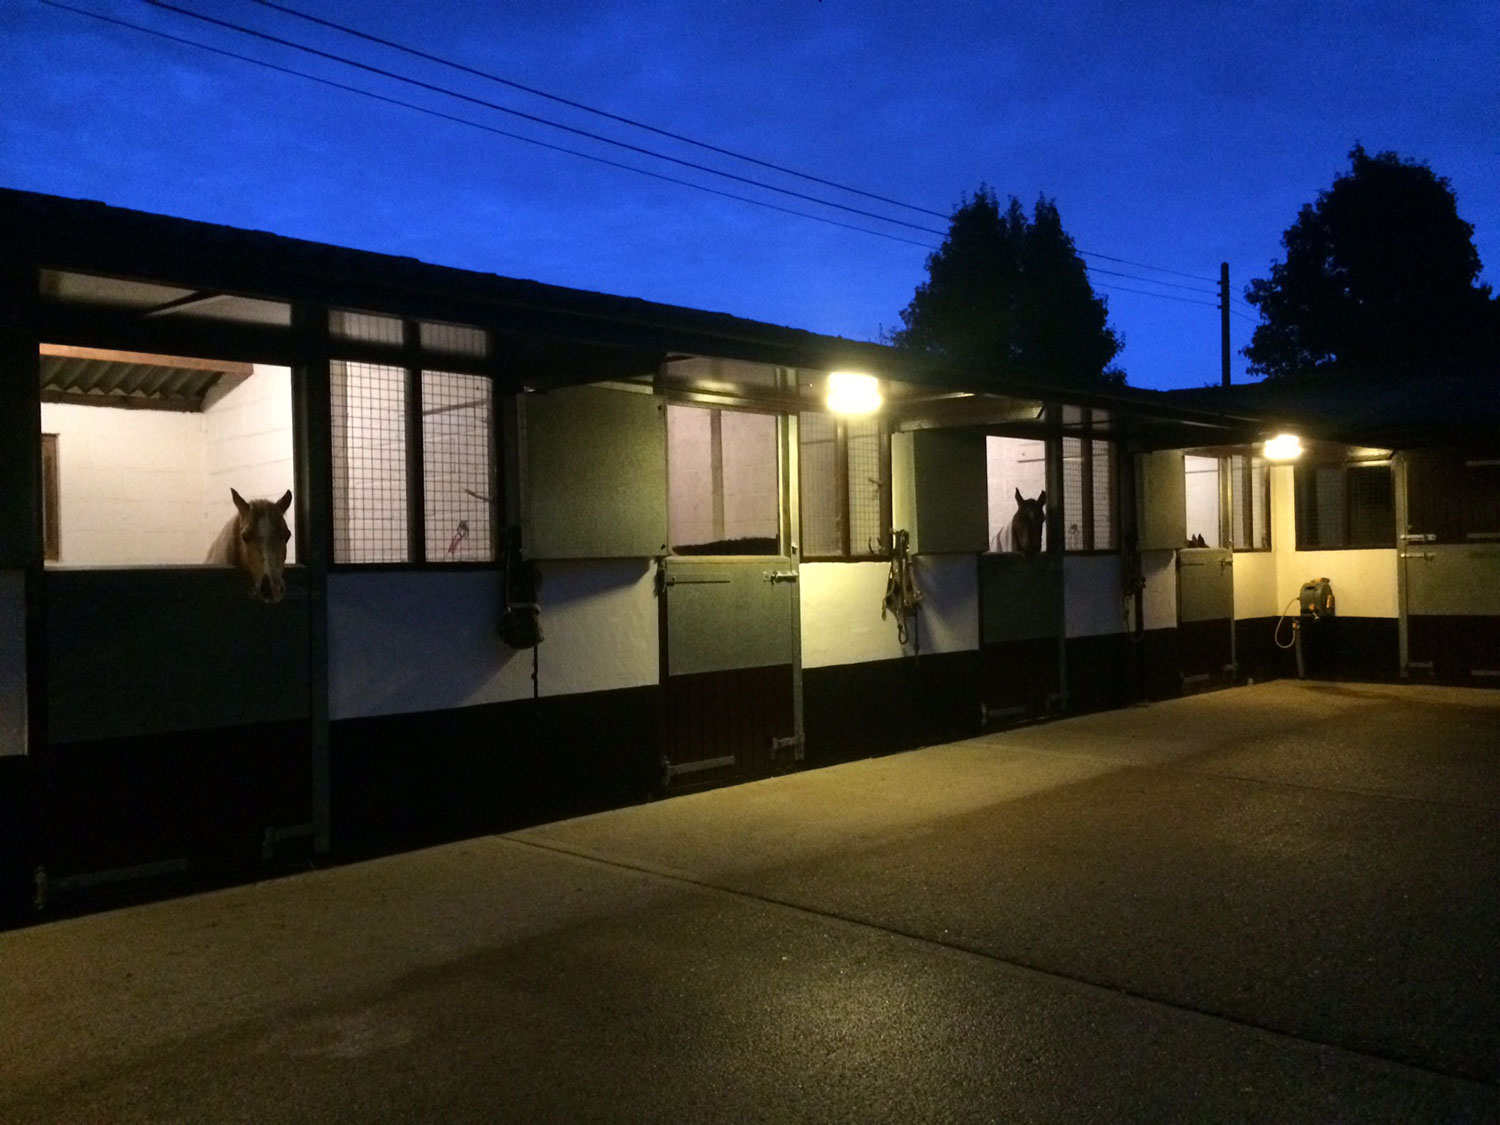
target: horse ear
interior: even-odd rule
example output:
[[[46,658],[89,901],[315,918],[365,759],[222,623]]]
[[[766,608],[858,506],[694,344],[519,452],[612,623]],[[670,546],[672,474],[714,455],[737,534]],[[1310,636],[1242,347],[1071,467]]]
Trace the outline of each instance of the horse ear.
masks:
[[[249,509],[249,505],[235,489],[231,488],[231,495],[237,509],[242,515],[248,513]]]
[[[289,489],[276,503],[277,511],[283,514],[288,510],[292,501],[292,493]]]
[[[1015,490],[1015,498],[1018,505],[1022,505],[1024,501],[1018,487]]]
[[[1046,502],[1046,491],[1044,490],[1039,493],[1036,501],[1038,505],[1045,506]]]

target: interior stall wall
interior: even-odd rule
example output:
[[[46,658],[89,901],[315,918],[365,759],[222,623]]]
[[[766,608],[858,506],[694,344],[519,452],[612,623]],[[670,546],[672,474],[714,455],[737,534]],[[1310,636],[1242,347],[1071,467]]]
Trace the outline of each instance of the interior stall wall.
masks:
[[[1391,549],[1296,551],[1293,469],[1290,465],[1277,465],[1271,469],[1273,551],[1276,561],[1276,614],[1291,599],[1297,596],[1303,583],[1314,577],[1328,577],[1335,595],[1337,612],[1340,617],[1397,619],[1399,612],[1397,580],[1397,550]]]
[[[60,564],[83,566],[202,563],[218,525],[210,531],[204,504],[206,451],[203,416],[196,413],[126,409],[72,404],[42,403],[42,432],[57,434]]]
[[[1221,546],[1220,508],[1221,504],[1219,458],[1187,455],[1183,457],[1185,479],[1184,484],[1186,519],[1186,534],[1189,539],[1201,535],[1206,545],[1212,547]]]
[[[328,582],[330,715],[333,720],[439,710],[525,699],[532,695],[533,652],[510,650],[495,633],[499,610],[499,578],[492,570],[440,573],[378,572],[330,574]],[[545,639],[536,651],[537,691],[543,697],[656,685],[659,678],[658,624],[653,569],[647,560],[541,562],[541,621]]]
[[[0,571],[0,756],[24,754],[27,749],[27,693],[25,576],[23,571]]]
[[[971,556],[919,556],[913,563],[915,582],[923,595],[916,635],[903,649],[898,639],[895,619],[880,616],[889,570],[885,562],[851,563],[807,563],[800,568],[800,593],[803,669],[898,658],[915,652],[914,642],[920,642],[921,653],[948,653],[973,651],[978,649],[978,601],[977,570]]]
[[[1017,510],[1015,495],[1018,490],[1027,499],[1036,499],[1046,488],[1045,442],[1040,439],[1007,437],[991,435],[986,438],[988,521],[991,550],[1008,551],[1016,549],[1010,541],[1010,524]],[[1046,549],[1046,524],[1043,525],[1042,549]]]
[[[229,489],[234,488],[247,500],[258,498],[277,499],[294,485],[292,405],[289,368],[256,365],[250,378],[221,392],[209,394],[203,415],[205,447],[205,511],[210,540],[234,511]],[[288,545],[287,562],[296,562],[297,543],[295,536]]]
[[[99,566],[202,563],[215,536],[234,510],[228,489],[236,487],[245,498],[279,497],[293,482],[293,448],[289,372],[284,368],[257,367],[250,378],[206,401],[203,413],[65,403],[42,403],[42,432],[57,434],[60,564]],[[288,561],[295,561],[296,540],[288,548]]]

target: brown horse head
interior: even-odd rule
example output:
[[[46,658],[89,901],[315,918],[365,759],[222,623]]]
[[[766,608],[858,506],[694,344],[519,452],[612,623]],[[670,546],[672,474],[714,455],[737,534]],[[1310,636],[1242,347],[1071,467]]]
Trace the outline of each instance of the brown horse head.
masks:
[[[1010,522],[1012,549],[1028,557],[1034,556],[1041,548],[1045,516],[1046,494],[1045,489],[1034,499],[1026,499],[1016,488],[1017,511]]]
[[[235,489],[230,491],[238,512],[234,538],[234,563],[250,575],[253,595],[270,604],[278,603],[285,594],[284,569],[287,543],[292,535],[284,516],[293,500],[290,489],[276,502],[261,498],[246,502]]]

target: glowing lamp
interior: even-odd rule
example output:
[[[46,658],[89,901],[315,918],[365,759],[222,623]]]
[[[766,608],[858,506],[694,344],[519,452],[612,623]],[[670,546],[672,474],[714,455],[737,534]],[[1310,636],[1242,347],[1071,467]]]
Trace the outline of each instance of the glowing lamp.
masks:
[[[829,410],[838,414],[869,414],[878,410],[883,401],[878,382],[873,376],[858,373],[835,371],[828,374],[827,383],[826,404]]]
[[[1282,433],[1266,441],[1264,445],[1264,455],[1268,460],[1279,461],[1293,460],[1300,456],[1303,450],[1299,437],[1294,434]]]

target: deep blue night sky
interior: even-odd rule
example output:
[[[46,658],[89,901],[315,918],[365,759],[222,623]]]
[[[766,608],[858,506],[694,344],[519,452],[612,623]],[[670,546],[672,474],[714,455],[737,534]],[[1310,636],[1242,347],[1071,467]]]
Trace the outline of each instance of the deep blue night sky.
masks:
[[[1219,318],[1213,293],[1220,260],[1231,265],[1236,352],[1255,323],[1242,288],[1280,256],[1280,233],[1344,169],[1353,143],[1425,160],[1452,183],[1492,283],[1500,256],[1500,5],[1491,0],[1428,3],[942,4],[824,0],[467,3],[463,0],[283,0],[288,6],[597,108],[945,215],[982,182],[1027,204],[1052,196],[1080,249],[1178,272],[1169,274],[1092,257],[1093,277],[1128,345],[1120,358],[1132,384],[1165,388],[1218,382]],[[919,242],[918,246],[741,202],[563,154],[28,0],[0,1],[0,184],[678,304],[868,340],[896,324],[947,221],[727,159],[316,26],[247,0],[172,0],[179,6],[616,139],[930,228],[934,235],[719,179],[229,31],[138,0],[64,0],[73,6],[594,155]]]

